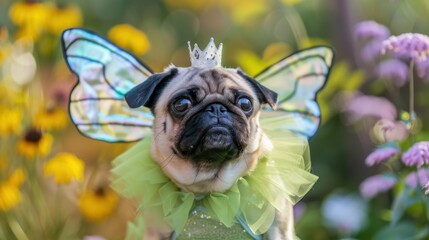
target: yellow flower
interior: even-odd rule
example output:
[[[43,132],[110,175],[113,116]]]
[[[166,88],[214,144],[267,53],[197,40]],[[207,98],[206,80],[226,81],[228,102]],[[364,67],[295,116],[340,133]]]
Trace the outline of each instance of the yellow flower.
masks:
[[[245,50],[238,51],[235,55],[235,59],[238,63],[240,67],[244,69],[247,73],[251,75],[255,75],[270,65],[271,65],[278,61],[284,57],[286,57],[290,50],[289,46],[283,43],[276,42],[271,44],[267,46],[263,53],[263,57],[261,59],[258,55],[251,51]]]
[[[18,39],[24,43],[30,43],[35,41],[38,40],[42,32],[37,29],[29,27],[23,26],[25,27],[21,27],[17,32],[16,31],[15,38]]]
[[[11,175],[6,182],[8,184],[18,187],[20,187],[24,181],[26,177],[24,172],[22,168],[18,168],[14,170],[14,171]]]
[[[39,131],[35,129],[32,129],[28,131],[23,139],[19,141],[17,147],[17,151],[24,156],[30,159],[34,158],[36,156],[45,156],[49,154],[53,142],[53,138],[52,135],[48,134],[43,134]]]
[[[9,10],[9,15],[12,22],[21,28],[22,32],[17,35],[28,37],[31,36],[34,41],[38,37],[40,33],[46,26],[50,17],[50,8],[46,5],[42,3],[39,3],[35,0],[27,0],[25,1],[17,2],[12,5]],[[55,19],[50,20],[55,22]]]
[[[19,108],[9,108],[4,106],[0,106],[0,120],[1,118],[0,125],[0,136],[5,135],[11,134],[15,134],[19,133],[21,129],[22,113]]]
[[[62,109],[57,107],[58,108],[49,109],[45,111],[41,111],[36,114],[34,123],[36,128],[38,128],[46,130],[59,130],[63,129],[67,126],[68,120],[68,116],[65,110]]]
[[[268,11],[269,7],[269,3],[264,0],[237,0],[233,1],[227,0],[223,0],[219,2],[228,8],[231,12],[232,19],[239,24],[253,24],[249,20],[254,17],[259,16]]]
[[[116,208],[118,197],[116,193],[112,190],[101,187],[95,190],[89,190],[83,193],[80,198],[79,205],[80,210],[83,215],[87,220],[95,222],[100,221],[108,217],[113,213]]]
[[[148,39],[145,33],[134,27],[128,24],[119,24],[110,29],[108,33],[108,37],[115,43],[120,47],[125,48],[123,49],[129,50],[138,55],[142,55],[147,52],[150,48],[150,44]]]
[[[11,209],[17,205],[20,202],[21,198],[21,194],[18,187],[14,185],[6,183],[0,183],[0,211],[7,211]]]
[[[21,194],[19,190],[19,188],[22,184],[25,179],[25,175],[23,169],[19,168],[17,168],[6,181],[2,182],[0,182],[0,211],[7,211],[16,206],[19,202],[21,198]]]
[[[76,6],[72,6],[71,5],[67,6],[62,6],[52,7],[51,14],[51,18],[56,20],[52,21],[48,21],[48,30],[53,33],[59,35],[67,28],[76,27],[80,26],[82,23],[82,18],[80,10]]]
[[[248,74],[252,76],[263,70],[264,66],[263,65],[263,61],[258,55],[251,51],[247,50],[239,50],[235,55],[235,59],[238,63],[240,67],[241,68]]]
[[[83,179],[84,171],[84,162],[80,159],[74,155],[69,153],[59,153],[53,158],[47,162],[44,166],[44,176],[53,176],[56,183],[59,184],[67,184],[74,180],[79,180],[79,181]]]

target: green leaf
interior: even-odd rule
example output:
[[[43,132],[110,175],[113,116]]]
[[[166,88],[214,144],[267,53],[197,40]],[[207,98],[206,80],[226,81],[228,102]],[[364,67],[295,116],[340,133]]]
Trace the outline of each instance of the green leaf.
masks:
[[[373,95],[379,95],[386,91],[386,84],[385,82],[381,80],[376,80],[378,81],[373,81],[369,86],[369,92]]]
[[[348,91],[352,91],[356,90],[360,88],[364,82],[365,78],[365,72],[360,70],[358,71],[351,72],[351,73],[346,80],[344,85],[343,85],[342,89]]]
[[[419,199],[414,193],[414,189],[407,186],[405,186],[402,192],[399,193],[396,197],[393,203],[392,209],[392,213],[391,226],[393,226],[397,224],[403,215],[407,208],[418,201],[419,201]]]
[[[412,239],[427,239],[427,238],[429,235],[429,227],[426,227],[422,229],[414,235]]]
[[[416,235],[418,235],[418,231],[417,227],[414,223],[410,222],[401,222],[394,226],[387,226],[381,230],[375,235],[374,240],[409,240],[413,239],[414,240]]]
[[[429,198],[428,196],[424,194],[423,190],[419,190],[418,189],[417,194],[419,198],[422,202],[424,206],[425,210],[425,215],[427,220],[429,220]]]

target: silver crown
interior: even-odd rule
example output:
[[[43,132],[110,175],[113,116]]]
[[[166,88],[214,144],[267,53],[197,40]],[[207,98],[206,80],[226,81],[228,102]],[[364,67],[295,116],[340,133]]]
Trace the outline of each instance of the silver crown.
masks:
[[[221,42],[218,48],[217,49],[213,38],[211,38],[208,44],[202,52],[196,43],[194,46],[194,48],[192,51],[190,43],[188,40],[188,46],[190,54],[191,65],[192,67],[205,68],[209,68],[214,67],[221,66],[222,50],[223,45]]]

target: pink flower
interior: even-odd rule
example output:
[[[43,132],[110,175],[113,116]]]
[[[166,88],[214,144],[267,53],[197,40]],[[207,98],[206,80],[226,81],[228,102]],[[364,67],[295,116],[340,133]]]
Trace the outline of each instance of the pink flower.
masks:
[[[416,33],[407,33],[397,36],[392,36],[387,39],[383,41],[383,45],[381,51],[382,54],[391,53],[401,58],[404,58],[408,60],[411,59],[417,62],[425,61],[429,55],[429,37],[425,35]]]
[[[383,61],[383,62],[379,64],[376,70],[377,75],[381,78],[385,78],[390,80],[391,81],[397,86],[403,86],[406,82],[408,78],[408,66],[403,62],[397,59],[391,59],[389,60]]]
[[[367,166],[372,166],[380,163],[386,161],[392,157],[400,153],[400,151],[398,148],[394,147],[385,147],[377,149],[367,156],[365,162]]]
[[[378,118],[390,120],[392,121],[396,119],[397,113],[396,109],[392,103],[385,98],[365,95],[357,95],[350,100],[346,101],[346,102],[343,106],[343,111],[347,113],[348,121],[351,124],[355,123],[364,117],[368,116],[372,116]]]
[[[409,149],[403,154],[402,159],[403,163],[408,166],[415,166],[420,167],[424,164],[429,164],[429,142],[425,141],[424,142],[420,142],[416,143]]]
[[[355,25],[354,32],[355,36],[362,39],[365,38],[387,38],[390,34],[389,30],[383,25],[380,24],[374,21],[364,21]]]
[[[364,180],[360,185],[360,191],[362,196],[367,199],[370,199],[382,192],[385,192],[391,189],[395,185],[397,181],[395,176],[389,175],[375,175]]]
[[[427,168],[421,168],[416,171],[412,172],[406,177],[405,181],[408,186],[415,188],[418,186],[422,187],[422,188],[426,186],[426,185],[429,181],[429,169]]]
[[[393,121],[385,119],[380,119],[382,120],[377,121],[372,130],[372,135],[375,139],[376,140],[381,143],[388,142],[401,141],[405,139],[408,135],[408,130],[405,124],[401,121]]]

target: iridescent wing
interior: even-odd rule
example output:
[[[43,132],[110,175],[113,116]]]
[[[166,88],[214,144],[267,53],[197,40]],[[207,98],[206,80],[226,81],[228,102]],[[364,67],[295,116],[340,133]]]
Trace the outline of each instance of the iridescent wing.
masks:
[[[151,130],[153,116],[148,108],[130,109],[124,99],[125,94],[136,85],[144,81],[152,74],[151,70],[128,53],[96,34],[82,29],[69,29],[64,32],[62,36],[63,53],[70,70],[77,75],[79,81],[74,87],[70,97],[69,110],[73,122],[82,134],[94,139],[110,142],[125,142],[138,140]]]
[[[324,85],[328,77],[333,58],[333,53],[332,48],[321,46],[300,51],[284,59],[269,67],[255,77],[260,83],[278,93],[278,108],[274,111],[271,109],[264,109],[261,115],[261,123],[264,128],[272,130],[281,129],[287,129],[310,138],[315,134],[319,126],[321,118],[320,108],[316,100],[316,96],[318,92]]]

